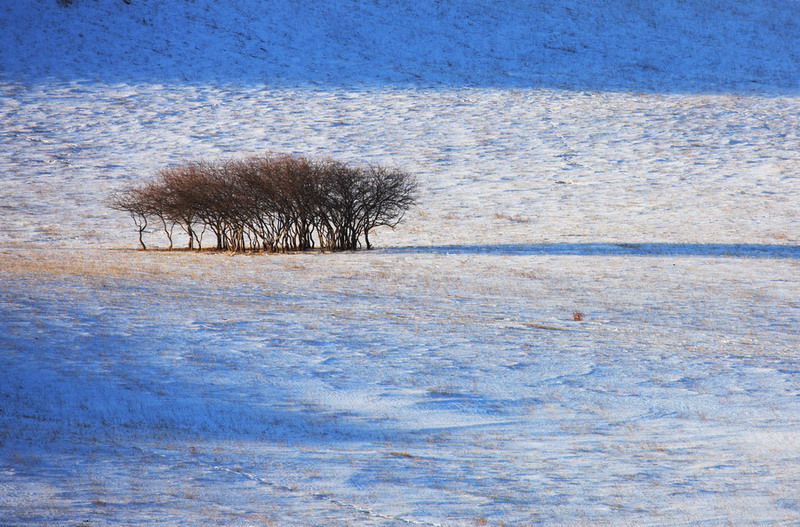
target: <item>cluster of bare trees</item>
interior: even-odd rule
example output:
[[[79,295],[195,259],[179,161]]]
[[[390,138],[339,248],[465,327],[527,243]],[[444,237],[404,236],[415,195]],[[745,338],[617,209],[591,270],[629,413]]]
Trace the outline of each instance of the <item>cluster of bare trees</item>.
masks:
[[[417,188],[415,180],[407,173],[378,166],[356,167],[332,160],[286,155],[267,155],[245,159],[219,162],[197,161],[161,170],[155,180],[126,189],[112,197],[111,207],[130,214],[138,228],[140,245],[145,249],[144,234],[154,222],[164,230],[171,250],[176,226],[186,234],[189,249],[202,249],[203,235],[209,230],[215,237],[217,250],[297,251],[318,248],[333,250],[353,250],[363,246],[371,248],[369,237],[371,231],[378,226],[396,226],[416,200]]]

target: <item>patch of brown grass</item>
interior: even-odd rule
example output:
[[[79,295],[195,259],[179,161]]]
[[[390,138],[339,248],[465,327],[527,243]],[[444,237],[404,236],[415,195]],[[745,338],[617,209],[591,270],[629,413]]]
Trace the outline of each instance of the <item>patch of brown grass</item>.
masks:
[[[564,329],[559,327],[543,324],[527,322],[522,322],[524,326],[536,329],[552,330],[559,331]]]

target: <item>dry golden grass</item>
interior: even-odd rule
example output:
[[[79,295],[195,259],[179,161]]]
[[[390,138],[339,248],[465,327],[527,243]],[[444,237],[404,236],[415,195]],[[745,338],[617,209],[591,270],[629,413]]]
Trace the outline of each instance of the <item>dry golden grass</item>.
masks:
[[[563,330],[564,328],[543,324],[528,322],[523,322],[522,324],[527,327],[535,329],[553,330],[558,331]]]
[[[191,279],[201,278],[193,267],[169,265],[166,259],[176,255],[165,252],[128,250],[86,249],[75,250],[59,248],[52,249],[37,247],[0,250],[0,276],[27,278],[56,279],[60,277],[73,277],[94,279],[133,278],[179,275]]]
[[[0,268],[4,274],[15,276],[36,277],[81,276],[99,276],[116,277],[131,274],[133,270],[131,264],[121,259],[104,257],[100,259],[84,252],[76,252],[64,250],[44,250],[39,248],[28,250],[0,251]]]
[[[413,458],[416,457],[406,452],[394,451],[389,451],[388,454],[392,456],[404,458]]]

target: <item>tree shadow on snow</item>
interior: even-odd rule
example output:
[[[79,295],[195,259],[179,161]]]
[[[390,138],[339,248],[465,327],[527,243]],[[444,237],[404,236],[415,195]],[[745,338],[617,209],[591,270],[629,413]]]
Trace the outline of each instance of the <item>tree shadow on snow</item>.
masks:
[[[469,244],[459,245],[413,246],[380,249],[385,252],[400,254],[483,254],[513,256],[532,255],[555,256],[564,255],[587,256],[633,256],[656,257],[689,257],[787,259],[795,260],[800,259],[800,246],[794,245],[761,244],[711,243],[700,244],[694,243],[594,243],[581,243],[498,244],[491,245]]]

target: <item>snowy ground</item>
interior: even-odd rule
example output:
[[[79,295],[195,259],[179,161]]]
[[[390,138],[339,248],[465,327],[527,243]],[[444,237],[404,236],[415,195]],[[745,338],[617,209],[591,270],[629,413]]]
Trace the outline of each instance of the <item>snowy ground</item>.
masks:
[[[473,87],[459,87],[452,76],[439,85],[393,84],[391,74],[379,70],[383,83],[300,83],[287,68],[282,83],[203,81],[187,66],[189,81],[147,81],[145,64],[126,78],[122,67],[102,53],[80,71],[43,60],[28,67],[5,60],[0,102],[0,525],[707,525],[797,525],[800,521],[800,244],[798,236],[800,99],[788,89],[798,74],[775,90],[692,93],[697,75],[659,92],[534,88],[489,82],[485,71]],[[374,251],[335,254],[245,255],[137,250],[133,224],[104,206],[109,193],[184,158],[244,155],[269,149],[401,166],[420,179],[423,200],[396,231],[376,232]],[[789,59],[774,58],[762,65],[778,83]],[[124,4],[76,1],[72,11]],[[415,61],[413,66],[437,78],[437,68]],[[650,89],[665,79],[634,77]],[[187,56],[172,56],[173,64],[190,64]],[[756,67],[744,58],[739,73]],[[147,239],[165,244],[154,230]]]

